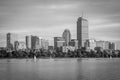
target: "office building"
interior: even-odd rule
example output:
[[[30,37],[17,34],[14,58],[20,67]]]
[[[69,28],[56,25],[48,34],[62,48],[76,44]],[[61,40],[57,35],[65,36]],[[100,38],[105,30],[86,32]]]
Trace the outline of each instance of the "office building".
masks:
[[[15,41],[15,50],[25,50],[26,49],[26,45],[25,42]]]
[[[90,39],[89,38],[88,33],[88,20],[83,18],[84,17],[79,17],[77,23],[77,34],[78,46],[79,48],[84,47],[85,47],[85,44],[86,40]]]
[[[63,37],[54,37],[54,49],[57,50],[61,51],[62,50],[62,46],[65,46],[65,41]]]
[[[44,39],[40,37],[39,38],[39,48],[42,49],[48,50],[49,42],[49,41]]]
[[[39,49],[39,37],[35,36],[31,36],[33,35],[29,36],[26,36],[26,48],[29,49]]]
[[[87,49],[94,50],[96,46],[96,41],[92,39],[88,39],[90,40],[86,40],[85,45],[86,50]]]
[[[75,47],[75,49],[78,49],[78,40],[74,39],[73,39],[69,42],[69,46]]]
[[[6,45],[7,49],[14,50],[15,48],[15,44],[14,44],[16,40],[17,42],[17,35],[12,33],[7,33],[6,39],[7,47]]]
[[[41,45],[42,49],[48,50],[49,43],[48,40],[42,39],[41,41]]]
[[[112,50],[116,50],[116,46],[115,43],[111,42],[110,44],[109,42],[109,49]]]
[[[27,49],[31,49],[32,48],[31,45],[31,36],[26,36],[26,47]]]
[[[104,50],[106,50],[110,49],[110,42],[108,41],[96,41],[96,47],[100,47]]]
[[[31,36],[31,49],[39,49],[39,37],[35,36]]]
[[[7,34],[0,34],[0,48],[6,48],[7,44],[6,41],[6,36],[5,35]]]
[[[70,30],[66,29],[65,29],[62,35],[62,37],[63,37],[65,41],[65,45],[68,46],[69,46],[69,42],[71,41],[71,35]]]

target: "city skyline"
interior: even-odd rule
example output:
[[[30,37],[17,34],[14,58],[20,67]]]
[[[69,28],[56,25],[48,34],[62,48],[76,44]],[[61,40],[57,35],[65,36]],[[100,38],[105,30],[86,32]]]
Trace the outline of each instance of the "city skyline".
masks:
[[[100,40],[101,41],[90,39],[89,40],[88,33],[89,35],[88,30],[88,21],[85,19],[81,17],[79,17],[77,23],[77,39],[71,39],[71,34],[69,30],[70,29],[65,29],[63,33],[63,35],[60,35],[63,37],[54,37],[54,46],[53,46],[55,50],[60,51],[58,50],[62,51],[61,50],[64,52],[67,52],[69,50],[74,51],[74,50],[83,48],[89,51],[90,50],[102,49],[105,50],[119,50],[119,48],[116,48],[116,44],[112,42],[108,41],[104,41]],[[23,37],[26,39],[24,40],[26,41],[22,42],[17,38],[16,34],[11,33],[7,33],[6,36],[6,46],[4,48],[11,50],[21,50],[19,49],[23,50],[28,49],[34,50],[35,48],[35,50],[42,49],[48,50],[48,46],[50,46],[48,40],[42,39],[41,37],[30,35],[31,36],[27,36]]]
[[[79,0],[62,0],[54,1],[56,0],[51,0],[51,2],[47,0],[33,0],[25,0],[27,1],[21,0],[1,0],[0,3],[0,30],[1,34],[0,35],[10,32],[16,33],[20,35],[20,38],[18,39],[24,40],[23,38],[25,37],[22,37],[29,34],[34,35],[35,35],[47,38],[50,42],[53,41],[53,37],[56,36],[60,36],[64,30],[64,29],[69,28],[72,35],[72,38],[76,38],[76,22],[78,17],[82,16],[82,12],[83,14],[83,16],[88,19],[89,23],[89,33],[90,38],[93,38],[97,40],[117,41],[120,41],[119,26],[120,26],[119,21],[120,23],[119,17],[120,19],[119,12],[120,14],[119,7],[119,0],[110,0],[109,2],[106,0],[84,0],[77,1]],[[52,43],[51,43],[49,44],[54,44]]]

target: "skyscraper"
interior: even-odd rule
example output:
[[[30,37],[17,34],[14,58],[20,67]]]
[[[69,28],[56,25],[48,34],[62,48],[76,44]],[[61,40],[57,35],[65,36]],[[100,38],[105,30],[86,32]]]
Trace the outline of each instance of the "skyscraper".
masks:
[[[13,50],[15,48],[15,44],[14,44],[16,40],[17,42],[17,35],[12,33],[7,33],[7,38],[6,36],[7,41],[6,39],[7,47],[7,48]]]
[[[35,36],[31,36],[31,48],[34,49],[39,49],[39,37]]]
[[[26,47],[27,49],[31,49],[31,36],[26,36]]]
[[[33,35],[29,36],[26,36],[26,48],[29,49],[39,49],[39,37],[35,36],[31,36]]]
[[[89,39],[88,34],[88,20],[83,18],[84,17],[79,17],[77,23],[77,35],[78,45],[79,49],[81,47],[85,47],[85,43],[87,39],[88,40]]]
[[[70,30],[66,29],[65,29],[62,36],[63,37],[65,41],[65,45],[68,46],[69,46],[69,42],[71,41],[71,35]]]

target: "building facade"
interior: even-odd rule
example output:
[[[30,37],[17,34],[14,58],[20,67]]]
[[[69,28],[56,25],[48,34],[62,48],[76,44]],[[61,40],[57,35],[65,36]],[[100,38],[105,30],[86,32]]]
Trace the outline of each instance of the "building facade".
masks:
[[[68,46],[69,46],[69,42],[71,41],[71,35],[70,30],[66,29],[65,29],[62,35],[62,37],[63,37],[65,41],[65,45]]]
[[[106,50],[110,49],[110,42],[108,41],[96,41],[96,47],[100,47],[104,50]]]
[[[77,34],[78,46],[79,48],[84,47],[85,47],[85,44],[86,40],[90,39],[89,38],[88,33],[88,20],[83,18],[84,17],[79,17],[77,21]]]
[[[86,40],[85,45],[86,50],[87,49],[94,50],[96,46],[96,41],[92,39],[88,39],[90,40]]]
[[[75,51],[77,49],[75,47],[71,46],[63,46],[62,48],[62,52],[66,52],[67,53],[69,51]]]
[[[54,37],[54,49],[57,50],[62,50],[62,47],[65,46],[65,41],[63,37]]]
[[[11,33],[7,33],[6,40],[7,46],[5,46],[9,49],[14,50],[15,48],[15,43],[14,45],[15,41],[17,41],[17,39],[18,39],[16,34]]]
[[[31,36],[26,36],[26,40],[25,38],[26,42],[26,47],[27,49],[31,49],[32,48],[31,45]]]
[[[26,43],[25,42],[15,41],[15,50],[25,50],[26,48]]]
[[[116,50],[116,44],[112,42],[110,43],[109,44],[109,48],[112,50]]]
[[[26,36],[26,48],[29,49],[39,49],[39,37],[35,36],[31,36],[33,35],[29,36]]]
[[[78,40],[74,39],[71,39],[70,43],[69,41],[69,46],[75,47],[75,49],[78,49]]]
[[[39,37],[35,36],[31,36],[31,49],[39,49]]]
[[[49,43],[48,40],[42,39],[41,40],[41,48],[47,50],[48,50]]]

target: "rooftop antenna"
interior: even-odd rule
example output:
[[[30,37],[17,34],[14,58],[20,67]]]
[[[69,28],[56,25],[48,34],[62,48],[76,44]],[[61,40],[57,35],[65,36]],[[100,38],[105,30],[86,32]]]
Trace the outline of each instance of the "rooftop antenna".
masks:
[[[81,16],[83,19],[84,14],[82,10],[82,16]]]

